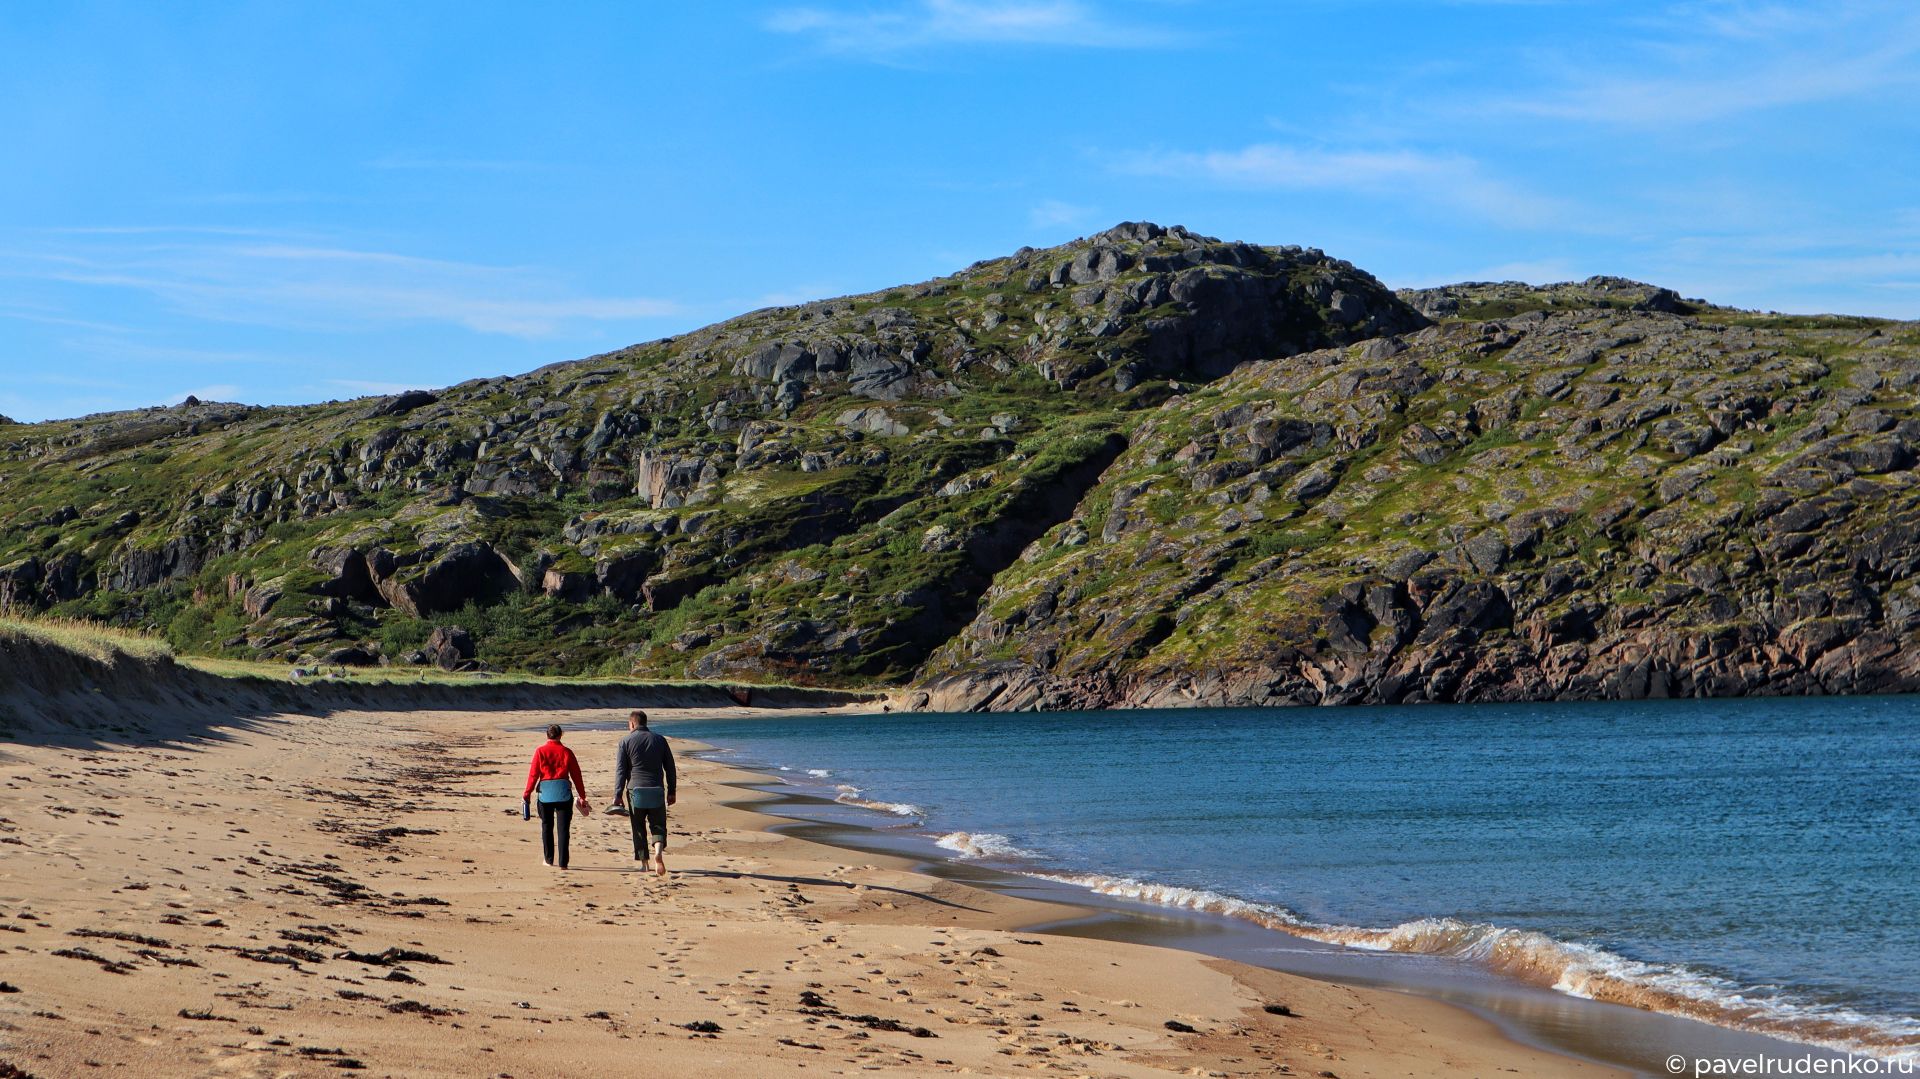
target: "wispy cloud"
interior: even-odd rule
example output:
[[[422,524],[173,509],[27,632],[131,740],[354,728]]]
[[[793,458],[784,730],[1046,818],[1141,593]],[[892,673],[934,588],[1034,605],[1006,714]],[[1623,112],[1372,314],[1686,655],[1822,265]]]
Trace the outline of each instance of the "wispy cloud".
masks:
[[[1760,41],[1825,33],[1841,21],[1898,11],[1906,5],[1896,0],[1892,5],[1883,0],[1833,0],[1817,5],[1802,3],[1781,3],[1774,0],[1688,0],[1669,4],[1661,13],[1640,20],[1655,31],[1689,30],[1693,36],[1703,35],[1732,40]]]
[[[260,238],[285,235],[268,229],[222,226],[141,224],[143,225],[116,225],[48,227],[36,230],[44,234],[89,236],[100,235],[172,235],[176,236],[193,235]]]
[[[1677,232],[1632,254],[1627,265],[1608,269],[1673,287],[1685,293],[1736,306],[1808,313],[1824,311],[1912,319],[1919,313],[1914,296],[1920,289],[1920,245],[1894,237],[1842,230],[1822,235],[1793,230],[1731,233]]]
[[[1233,150],[1144,152],[1121,157],[1115,164],[1119,171],[1200,181],[1254,189],[1343,191],[1436,203],[1502,223],[1521,225],[1564,224],[1570,215],[1562,202],[1530,191],[1490,174],[1478,160],[1459,154],[1439,154],[1413,149],[1343,149],[1265,142]]]
[[[352,201],[342,194],[311,191],[284,190],[280,191],[226,191],[176,197],[173,201],[181,205],[237,207],[289,205],[324,203],[343,203]]]
[[[120,380],[50,372],[34,372],[30,371],[10,376],[10,382],[16,384],[87,389],[120,389],[125,384]]]
[[[367,167],[380,170],[409,171],[519,172],[541,170],[549,167],[537,162],[515,160],[433,156],[401,153],[384,156],[367,162]]]
[[[136,332],[133,328],[122,325],[49,313],[43,310],[19,307],[0,307],[0,318],[91,331],[118,334]]]
[[[710,311],[721,317],[740,311],[799,305],[847,293],[849,289],[841,283],[822,281],[797,283],[744,298],[731,298],[703,305],[703,311]]]
[[[259,350],[225,349],[158,344],[131,339],[123,333],[118,334],[77,336],[63,339],[59,344],[76,356],[169,369],[188,365],[238,367],[254,369],[303,365],[309,361],[303,358],[277,355]]]
[[[1862,0],[1830,4],[1782,4],[1721,0],[1672,6],[1656,16],[1639,18],[1637,37],[1602,63],[1554,52],[1539,53],[1538,64],[1549,75],[1545,85],[1500,100],[1476,102],[1467,110],[1590,122],[1628,128],[1677,128],[1773,109],[1880,95],[1909,95],[1920,86],[1920,9],[1906,0]]]
[[[29,423],[59,417],[74,417],[126,406],[124,395],[126,386],[120,383],[114,383],[104,388],[113,392],[75,393],[45,393],[23,394],[9,390],[0,390],[0,413],[18,422]]]
[[[525,267],[503,267],[414,256],[396,252],[302,243],[240,242],[191,234],[135,238],[104,234],[49,249],[0,251],[0,276],[146,293],[187,314],[212,320],[326,330],[353,329],[407,322],[450,323],[481,333],[532,337],[549,336],[577,322],[640,320],[680,313],[680,305],[662,298],[579,294],[553,275]]]
[[[771,31],[808,37],[829,51],[878,58],[918,49],[943,46],[1034,45],[1119,49],[1164,47],[1184,42],[1186,35],[1172,28],[1117,19],[1094,5],[1076,0],[919,0],[898,10],[853,12],[815,7],[784,8],[770,15],[763,24]]]
[[[1096,211],[1092,208],[1052,199],[1048,199],[1031,208],[1028,215],[1030,223],[1037,228],[1048,228],[1077,225],[1089,220]]]

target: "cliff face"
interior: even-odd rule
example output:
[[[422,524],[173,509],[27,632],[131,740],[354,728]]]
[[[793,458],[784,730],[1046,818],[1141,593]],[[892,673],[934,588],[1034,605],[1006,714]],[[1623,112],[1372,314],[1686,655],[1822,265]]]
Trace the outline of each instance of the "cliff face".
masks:
[[[750,314],[700,331],[514,377],[301,409],[200,404],[0,429],[0,608],[44,610],[159,628],[179,650],[342,663],[425,662],[547,672],[921,687],[926,707],[988,708],[1870,691],[1911,687],[1916,622],[1913,466],[1920,443],[1920,333],[1909,323],[1752,315],[1610,277],[1560,285],[1480,284],[1392,293],[1359,269],[1316,251],[1234,243],[1132,223],[1060,248],[1022,251],[922,285]]]
[[[1071,521],[1048,534],[990,589],[975,620],[928,662],[922,706],[946,709],[1188,704],[1279,704],[1882,692],[1920,688],[1920,660],[1911,646],[1920,627],[1920,497],[1912,467],[1920,446],[1918,334],[1909,326],[1791,330],[1657,313],[1594,308],[1434,327],[1414,334],[1253,364],[1156,410]]]

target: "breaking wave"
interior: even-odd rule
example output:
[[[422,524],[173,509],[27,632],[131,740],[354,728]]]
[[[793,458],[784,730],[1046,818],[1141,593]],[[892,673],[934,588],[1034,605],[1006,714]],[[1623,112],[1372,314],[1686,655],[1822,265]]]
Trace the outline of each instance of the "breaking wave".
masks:
[[[1855,1010],[1794,1001],[1744,988],[1724,978],[1679,966],[1638,962],[1597,947],[1561,941],[1539,932],[1446,918],[1414,920],[1383,929],[1319,924],[1277,905],[1251,902],[1214,892],[1116,877],[1037,872],[1032,875],[1083,887],[1100,894],[1231,917],[1310,939],[1367,950],[1456,957],[1521,981],[1580,997],[1686,1017],[1722,1026],[1899,1061],[1920,1063],[1920,1018],[1869,1015]]]
[[[922,818],[927,814],[923,808],[909,803],[896,803],[867,799],[861,796],[863,792],[860,788],[846,783],[837,786],[836,802],[847,805],[879,811],[902,817]]]
[[[936,841],[937,845],[955,853],[962,859],[974,859],[993,858],[1012,859],[1031,857],[1031,853],[1019,848],[1006,836],[994,833],[978,832],[974,833],[954,832],[939,837]]]

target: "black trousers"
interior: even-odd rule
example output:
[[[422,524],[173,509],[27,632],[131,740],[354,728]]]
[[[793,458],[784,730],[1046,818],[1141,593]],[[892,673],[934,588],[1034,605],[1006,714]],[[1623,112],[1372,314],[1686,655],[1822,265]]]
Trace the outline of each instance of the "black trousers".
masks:
[[[573,805],[571,801],[551,803],[543,802],[537,803],[540,818],[543,858],[545,862],[565,868],[569,865],[569,842]]]
[[[648,834],[650,830],[657,837],[657,841],[664,846],[667,840],[667,811],[665,806],[655,808],[630,810],[630,822],[636,860],[647,858]]]

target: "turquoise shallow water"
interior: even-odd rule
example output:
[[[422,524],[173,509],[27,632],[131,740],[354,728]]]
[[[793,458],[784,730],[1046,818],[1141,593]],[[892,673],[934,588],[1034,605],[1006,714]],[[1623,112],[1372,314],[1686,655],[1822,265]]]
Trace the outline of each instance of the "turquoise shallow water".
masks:
[[[1323,940],[1379,949],[1450,954],[1562,990],[1828,1044],[1912,1054],[1920,1038],[1920,698],[1823,698],[1744,701],[971,715],[841,716],[702,722],[675,730],[733,751],[727,759],[772,770],[799,787],[878,807],[876,820],[925,829],[958,856],[1072,880],[1115,894],[1227,913]]]

